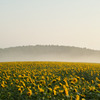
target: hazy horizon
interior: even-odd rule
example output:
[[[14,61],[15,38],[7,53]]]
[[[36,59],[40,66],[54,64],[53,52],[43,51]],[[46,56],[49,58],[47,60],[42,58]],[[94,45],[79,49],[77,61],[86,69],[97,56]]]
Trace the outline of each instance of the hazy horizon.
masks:
[[[84,47],[87,48],[95,50],[100,50],[100,38],[99,40],[100,34],[100,7],[100,0],[74,0],[49,0],[51,1],[45,0],[28,0],[30,1],[22,0],[18,1],[10,0],[1,0],[0,3],[0,48],[5,48],[18,46],[35,45],[39,44],[42,45],[57,45],[72,46],[84,48]]]
[[[92,50],[84,48],[73,47],[67,46],[61,46],[47,45],[49,46],[45,45],[47,46],[41,45],[37,45],[39,46],[26,46],[16,47],[4,49],[0,49],[0,62],[16,61],[56,61],[60,62],[58,61],[63,62],[85,62],[100,63],[100,51]]]

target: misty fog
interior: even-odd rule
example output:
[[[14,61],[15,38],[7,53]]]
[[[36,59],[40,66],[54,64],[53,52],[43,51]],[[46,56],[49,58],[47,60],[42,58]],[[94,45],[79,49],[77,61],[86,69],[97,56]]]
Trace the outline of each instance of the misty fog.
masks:
[[[96,63],[100,63],[100,58],[99,58],[95,56],[91,56],[79,57],[75,56],[77,57],[71,57],[63,55],[58,56],[60,55],[53,55],[49,54],[47,55],[33,56],[34,57],[30,56],[26,55],[27,56],[22,56],[18,57],[17,55],[5,57],[0,58],[0,62],[5,62],[20,61],[50,61],[65,62],[89,62]]]
[[[50,61],[65,62],[85,62],[100,63],[100,51],[93,50],[80,48],[76,47],[59,46],[27,46],[25,47],[17,47],[2,49],[0,49],[0,62],[21,61]]]

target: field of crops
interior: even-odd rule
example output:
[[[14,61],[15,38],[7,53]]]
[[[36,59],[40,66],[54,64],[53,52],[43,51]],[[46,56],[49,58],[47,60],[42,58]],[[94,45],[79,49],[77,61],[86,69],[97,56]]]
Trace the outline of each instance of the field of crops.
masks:
[[[100,100],[100,64],[90,63],[75,63],[57,62],[2,62],[4,63],[0,63],[0,100]]]

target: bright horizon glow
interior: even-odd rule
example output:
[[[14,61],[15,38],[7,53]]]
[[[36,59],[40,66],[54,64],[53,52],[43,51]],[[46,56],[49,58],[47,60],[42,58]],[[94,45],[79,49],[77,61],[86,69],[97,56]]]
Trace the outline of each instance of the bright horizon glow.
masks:
[[[24,0],[16,0],[18,1],[10,0],[1,0],[0,3],[0,48],[15,47],[15,46],[38,45],[36,44],[45,45],[57,45],[72,46],[84,48],[85,47],[87,48],[96,50],[100,50],[100,0],[51,0],[28,0],[30,1]]]

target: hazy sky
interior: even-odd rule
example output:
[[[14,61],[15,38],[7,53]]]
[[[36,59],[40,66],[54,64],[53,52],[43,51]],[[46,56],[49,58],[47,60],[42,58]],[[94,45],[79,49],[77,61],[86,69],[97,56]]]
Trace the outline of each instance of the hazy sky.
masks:
[[[100,50],[100,0],[0,0],[0,48],[12,47],[13,46],[33,45],[39,44],[44,45],[63,45],[68,46],[85,47],[87,48]]]

